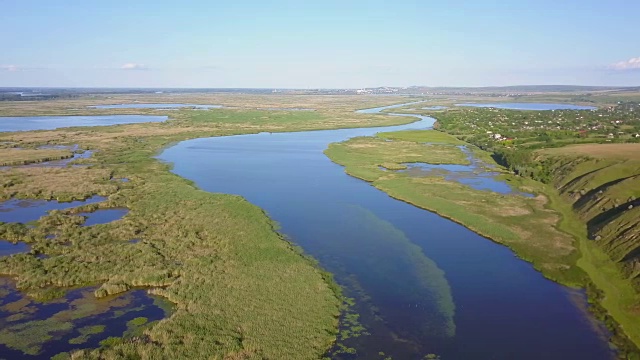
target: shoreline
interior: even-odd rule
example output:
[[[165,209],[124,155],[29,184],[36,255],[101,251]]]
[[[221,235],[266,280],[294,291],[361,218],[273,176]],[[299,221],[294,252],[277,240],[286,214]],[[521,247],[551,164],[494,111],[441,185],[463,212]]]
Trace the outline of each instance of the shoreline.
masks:
[[[518,258],[529,263],[542,275],[549,280],[574,289],[578,288],[587,290],[588,301],[598,308],[591,309],[594,317],[614,328],[608,330],[612,331],[612,336],[618,336],[622,335],[637,346],[640,345],[640,339],[624,331],[626,321],[619,321],[621,313],[616,311],[617,299],[607,296],[607,292],[599,296],[591,290],[594,284],[601,290],[603,280],[605,285],[609,284],[605,277],[585,259],[585,252],[595,250],[587,241],[585,236],[581,236],[566,223],[578,224],[576,218],[567,218],[567,213],[561,209],[567,206],[559,196],[547,185],[536,182],[537,186],[535,191],[546,199],[544,207],[560,215],[559,220],[552,226],[557,230],[566,234],[572,238],[578,255],[574,265],[584,272],[584,279],[575,281],[569,278],[565,279],[556,277],[536,264],[536,261],[545,260],[527,256],[509,243],[498,240],[490,234],[458,217],[440,211],[437,206],[429,206],[429,200],[420,202],[408,195],[404,196],[397,194],[388,186],[376,183],[378,179],[368,179],[358,174],[360,170],[356,171],[350,171],[350,166],[357,170],[359,166],[348,163],[345,159],[349,157],[348,150],[341,150],[340,158],[336,158],[338,153],[328,153],[328,148],[324,153],[334,163],[343,167],[345,174],[368,183],[392,198],[438,215],[463,226],[477,234],[495,243],[507,247]],[[523,189],[525,179],[513,178],[518,184],[511,182],[511,186],[523,191],[528,189]],[[623,320],[633,321],[634,319],[623,316]],[[345,142],[333,143],[342,146]],[[575,216],[571,211],[568,216]],[[615,326],[610,322],[615,319]],[[508,173],[508,177],[516,176]],[[467,142],[468,146],[474,145]],[[604,308],[606,313],[601,313]],[[343,152],[348,151],[346,156]]]

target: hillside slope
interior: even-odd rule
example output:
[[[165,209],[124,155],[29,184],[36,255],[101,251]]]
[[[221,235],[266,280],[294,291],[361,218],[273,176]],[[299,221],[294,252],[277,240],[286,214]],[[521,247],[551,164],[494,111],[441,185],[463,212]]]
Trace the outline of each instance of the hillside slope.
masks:
[[[640,289],[640,160],[620,153],[613,157],[607,149],[609,145],[583,145],[581,147],[590,147],[590,156],[572,154],[572,147],[563,155],[556,149],[552,152],[542,152],[541,156],[552,156],[550,164],[553,169],[553,183],[566,201],[570,202],[575,212],[586,225],[590,240],[595,242],[614,262],[618,263],[625,277],[632,281],[636,290]],[[628,151],[640,151],[640,147]]]

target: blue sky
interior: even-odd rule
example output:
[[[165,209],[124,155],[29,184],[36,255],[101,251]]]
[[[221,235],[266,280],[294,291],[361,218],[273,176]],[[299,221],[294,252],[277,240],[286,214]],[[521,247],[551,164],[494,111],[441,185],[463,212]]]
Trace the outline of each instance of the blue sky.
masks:
[[[156,87],[217,87],[320,88],[424,85],[429,86],[474,86],[536,84],[640,85],[640,1],[620,0],[544,0],[494,1],[484,0],[304,1],[165,1],[157,0],[99,1],[0,0],[0,86]]]

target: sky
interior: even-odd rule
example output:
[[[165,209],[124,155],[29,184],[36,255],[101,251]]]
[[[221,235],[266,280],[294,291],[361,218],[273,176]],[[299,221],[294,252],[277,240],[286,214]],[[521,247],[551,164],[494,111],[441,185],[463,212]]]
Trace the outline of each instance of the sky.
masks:
[[[384,86],[489,86],[545,84],[640,86],[640,1],[624,0],[450,0],[365,0],[338,0],[170,1],[154,0],[100,1],[0,0],[0,87],[159,87],[234,88],[358,88]]]

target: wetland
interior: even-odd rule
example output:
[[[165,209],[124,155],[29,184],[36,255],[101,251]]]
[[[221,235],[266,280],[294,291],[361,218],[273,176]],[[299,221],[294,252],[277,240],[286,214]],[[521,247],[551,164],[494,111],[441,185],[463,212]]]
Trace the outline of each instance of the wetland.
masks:
[[[35,168],[12,167],[3,171],[3,197],[10,204],[30,199],[76,201],[89,200],[0,224],[0,238],[7,255],[0,260],[0,271],[13,279],[5,290],[34,302],[72,303],[75,291],[94,293],[95,301],[130,296],[148,292],[171,301],[175,310],[161,320],[135,313],[115,327],[119,333],[101,337],[101,321],[88,321],[49,345],[12,345],[12,339],[1,340],[12,351],[74,351],[75,357],[95,358],[117,353],[145,357],[242,356],[246,358],[316,358],[324,354],[332,358],[408,358],[438,355],[445,359],[488,358],[559,359],[576,356],[587,359],[613,358],[606,329],[589,314],[585,294],[547,279],[570,252],[559,243],[557,258],[540,263],[521,255],[527,251],[498,238],[510,232],[492,233],[476,212],[470,215],[477,223],[461,225],[445,218],[460,216],[443,212],[453,199],[441,198],[442,210],[402,198],[407,185],[380,187],[376,180],[411,181],[428,184],[430,196],[461,192],[488,206],[514,206],[527,200],[534,209],[541,200],[535,188],[528,188],[533,199],[500,172],[483,172],[490,161],[487,155],[432,130],[426,138],[422,131],[433,126],[434,118],[402,114],[384,116],[377,113],[417,103],[417,99],[351,98],[329,109],[324,101],[301,103],[295,96],[276,105],[258,97],[256,107],[284,109],[316,107],[318,111],[217,109],[175,111],[167,122],[66,129],[38,133],[20,132],[2,134],[3,141],[25,147],[75,145],[92,151],[79,167]],[[407,173],[417,163],[427,166],[462,166],[466,169],[429,168],[425,173]],[[131,336],[129,324],[146,324],[150,324]],[[513,256],[513,251],[496,243],[505,243],[532,264]],[[74,143],[54,141],[60,134],[72,138]],[[159,156],[160,162],[152,157],[171,143]],[[86,345],[65,346],[72,340]],[[215,343],[203,343],[202,339],[217,339]],[[348,161],[355,151],[358,161]]]

